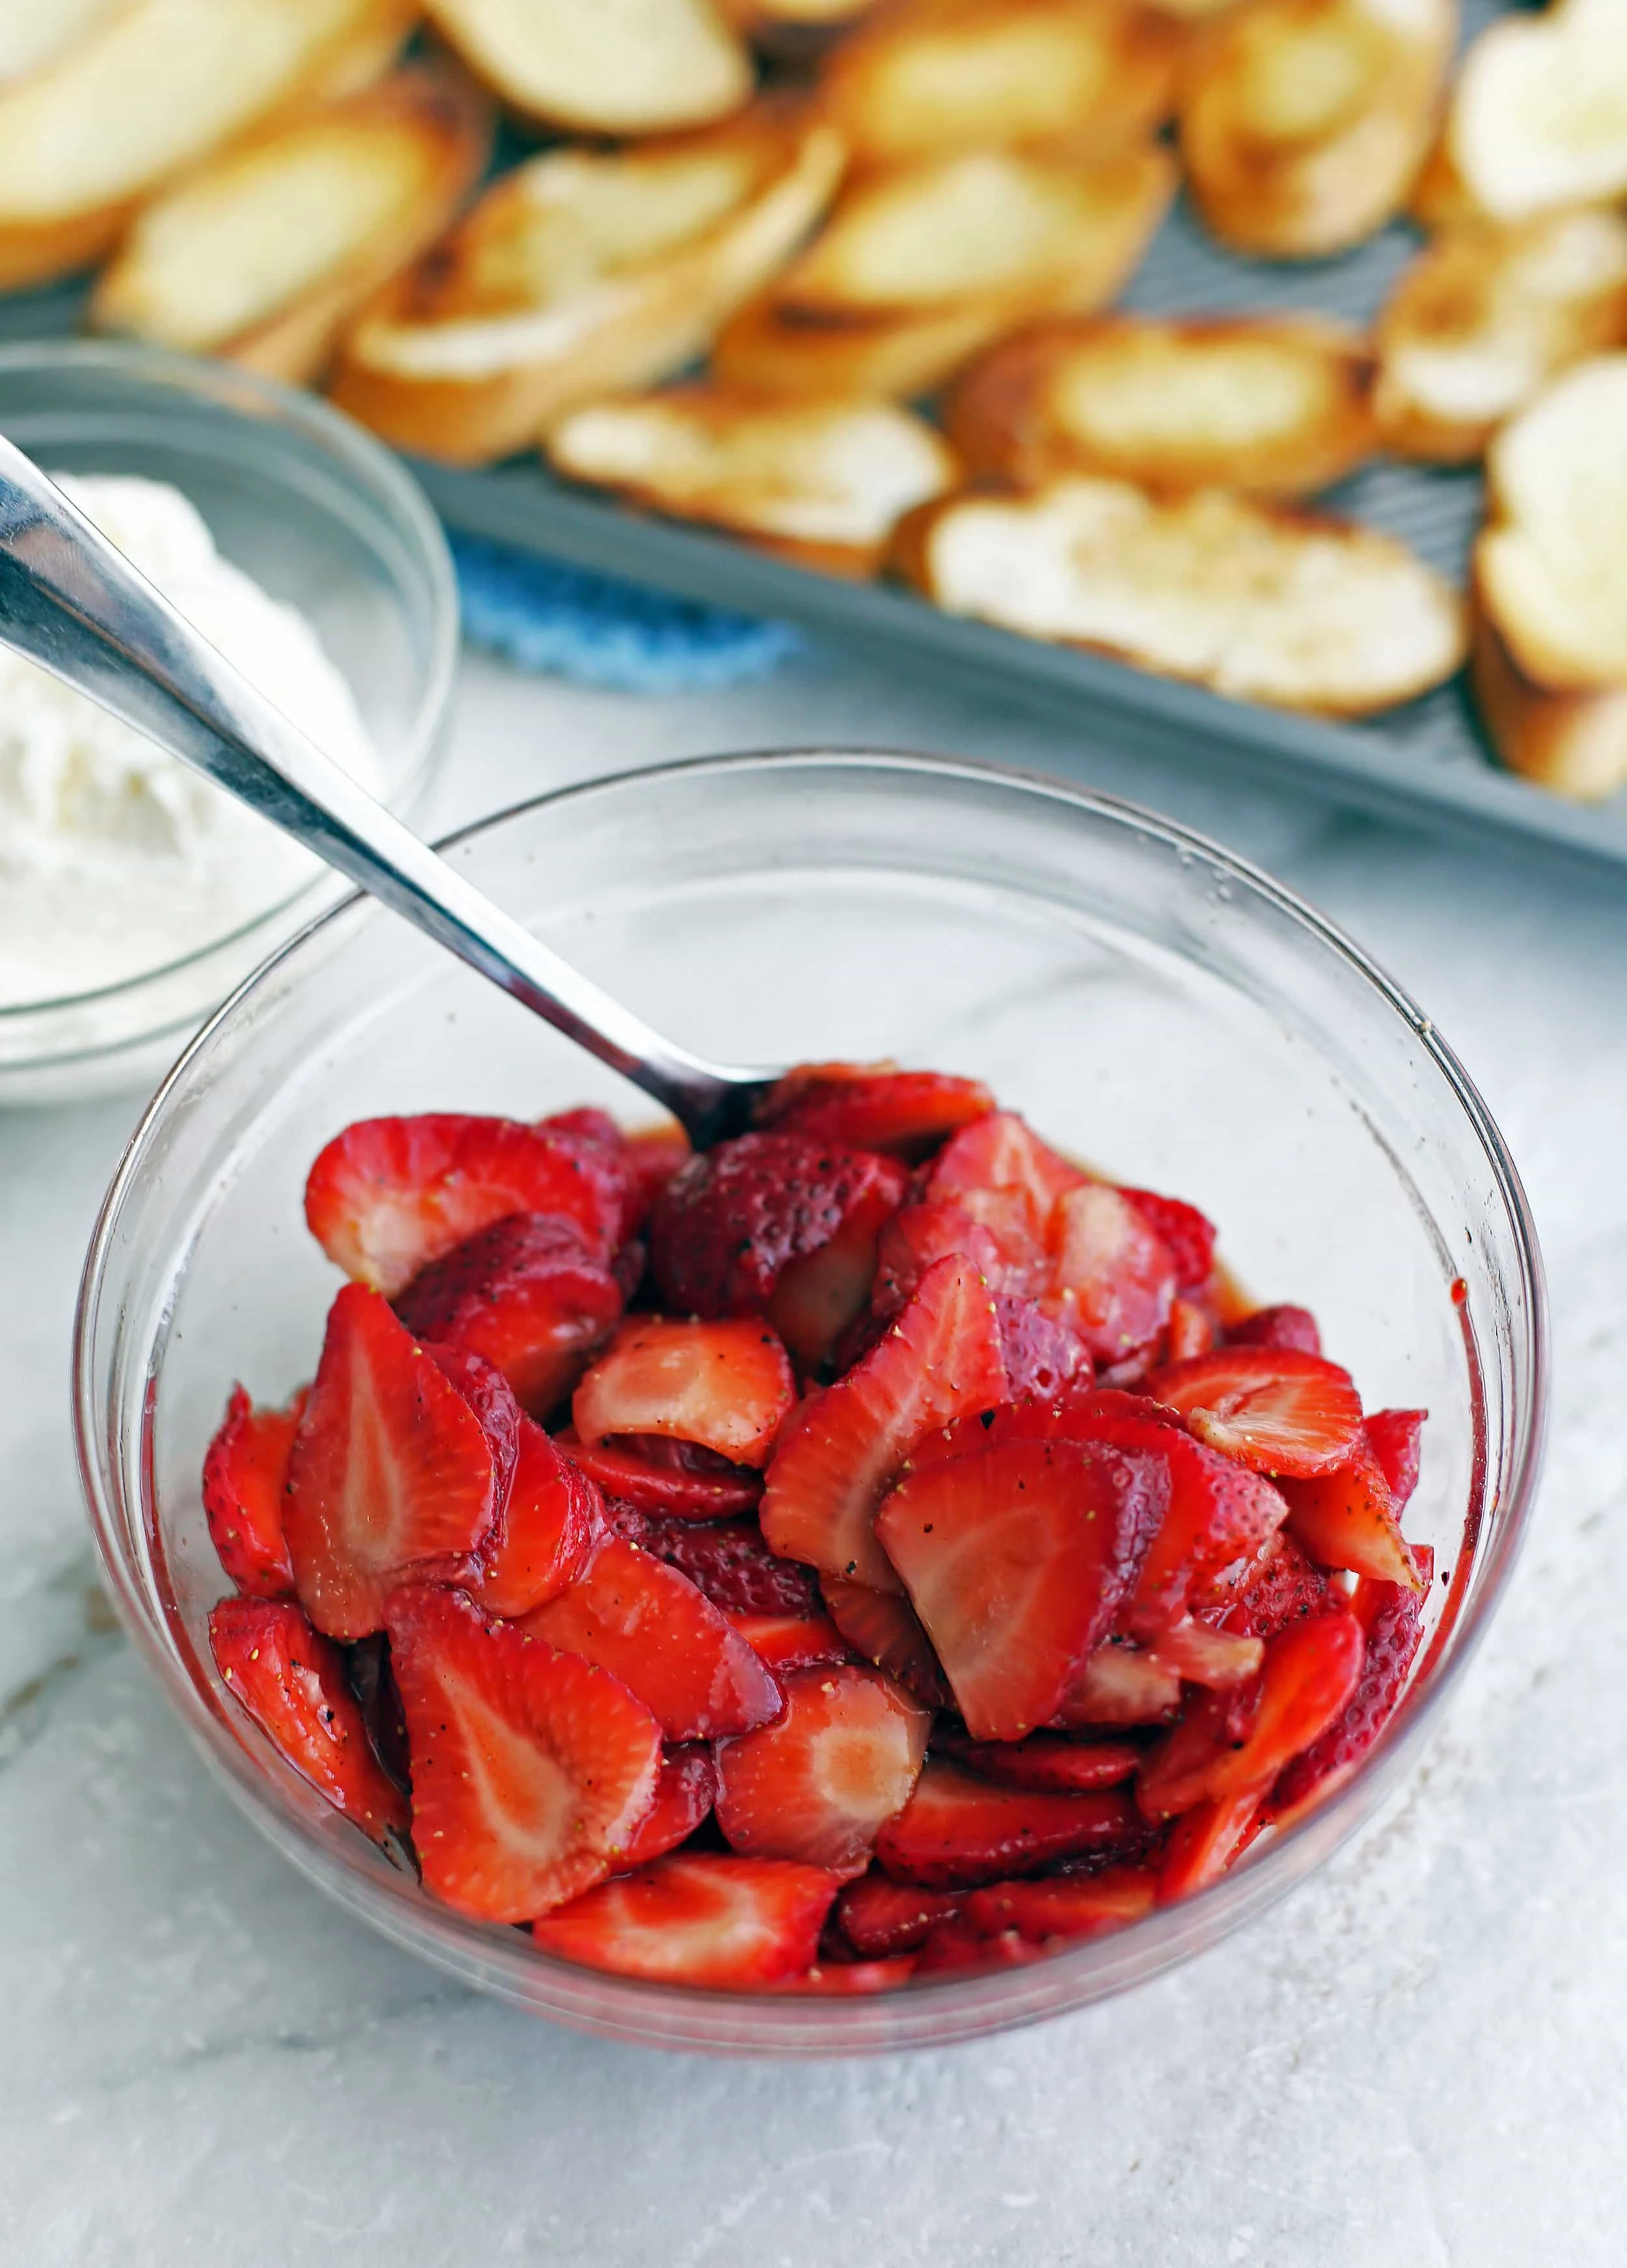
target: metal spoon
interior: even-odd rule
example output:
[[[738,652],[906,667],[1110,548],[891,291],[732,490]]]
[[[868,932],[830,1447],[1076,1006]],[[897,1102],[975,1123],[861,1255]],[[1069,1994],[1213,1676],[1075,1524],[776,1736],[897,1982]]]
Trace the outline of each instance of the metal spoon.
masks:
[[[306,738],[180,615],[19,449],[0,438],[0,641],[36,661],[261,814],[311,851],[663,1104],[701,1146],[741,1128],[774,1073],[710,1063],[666,1040],[490,902]]]

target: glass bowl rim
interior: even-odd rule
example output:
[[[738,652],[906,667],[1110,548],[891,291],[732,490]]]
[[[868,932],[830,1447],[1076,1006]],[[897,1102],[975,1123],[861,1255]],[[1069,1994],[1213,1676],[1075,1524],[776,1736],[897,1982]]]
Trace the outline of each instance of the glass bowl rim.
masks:
[[[432,635],[425,689],[405,740],[401,784],[392,795],[410,801],[434,754],[448,711],[459,652],[460,611],[455,574],[444,529],[423,490],[401,460],[363,428],[322,399],[256,372],[135,342],[68,339],[0,343],[0,380],[13,372],[64,366],[103,371],[183,394],[210,394],[230,409],[233,394],[258,399],[283,419],[329,445],[354,487],[370,487],[402,523],[431,586]],[[144,990],[202,969],[216,954],[234,959],[259,931],[276,929],[302,900],[330,885],[319,874],[244,923],[180,956],[93,990],[0,1005],[0,1031],[26,1029],[28,1020],[94,1010],[138,998]],[[112,1051],[104,1046],[46,1058],[53,1065]],[[166,1026],[116,1042],[119,1049],[162,1035]],[[26,1069],[30,1059],[20,1057],[9,1069]]]
[[[705,781],[773,767],[799,765],[822,778],[868,769],[966,781],[1070,807],[1201,859],[1251,890],[1357,975],[1410,1029],[1444,1079],[1491,1168],[1513,1234],[1523,1296],[1526,1425],[1513,1433],[1513,1473],[1482,1582],[1425,1686],[1410,1686],[1395,1717],[1348,1781],[1273,1838],[1269,1848],[1202,1890],[1123,1928],[1016,1967],[944,1977],[872,1999],[691,1987],[605,1972],[502,1943],[502,1933],[431,1903],[399,1906],[346,1857],[325,1851],[295,1817],[273,1805],[246,1748],[210,1710],[126,1568],[119,1541],[118,1508],[102,1489],[95,1352],[103,1283],[123,1205],[138,1189],[145,1152],[179,1084],[249,997],[321,932],[363,903],[358,891],[322,912],[250,974],[198,1031],[149,1103],[121,1154],[93,1229],[79,1286],[72,1339],[75,1453],[91,1526],[118,1611],[220,1783],[254,1823],[301,1873],[388,1940],[480,1989],[596,2036],[671,2050],[766,2056],[829,2056],[946,2045],[1071,2013],[1160,1975],[1255,1918],[1330,1859],[1395,1786],[1471,1661],[1504,1595],[1530,1523],[1543,1456],[1550,1398],[1546,1273],[1528,1198],[1500,1130],[1459,1058],[1408,993],[1337,926],[1256,865],[1196,831],[1128,800],[1028,770],[887,747],[806,747],[701,755],[598,776],[515,802],[438,838],[442,853],[555,805],[684,775]],[[1313,1828],[1326,1840],[1321,1857],[1297,1872],[1282,1862]],[[553,1995],[524,1990],[539,1978]],[[493,1975],[512,1970],[513,1990]]]

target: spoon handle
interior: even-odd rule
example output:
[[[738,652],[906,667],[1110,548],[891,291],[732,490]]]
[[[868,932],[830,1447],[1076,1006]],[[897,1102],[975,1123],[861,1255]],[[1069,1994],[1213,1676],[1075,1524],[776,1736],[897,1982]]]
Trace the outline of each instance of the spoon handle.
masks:
[[[239,799],[670,1109],[697,1139],[710,1139],[742,1118],[757,1076],[709,1064],[666,1041],[477,891],[303,734],[182,617],[20,450],[0,438],[0,641],[36,661]]]

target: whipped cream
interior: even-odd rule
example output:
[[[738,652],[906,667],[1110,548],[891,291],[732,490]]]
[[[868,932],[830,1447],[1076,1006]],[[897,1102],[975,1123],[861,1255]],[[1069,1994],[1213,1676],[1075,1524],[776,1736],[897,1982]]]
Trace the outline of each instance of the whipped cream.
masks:
[[[170,964],[230,933],[291,895],[322,871],[319,862],[226,793],[33,663],[0,648],[0,1009],[94,991]],[[350,688],[303,614],[273,598],[217,551],[206,523],[188,498],[170,485],[132,476],[52,475],[65,493],[199,630],[338,763],[376,792],[380,770]]]

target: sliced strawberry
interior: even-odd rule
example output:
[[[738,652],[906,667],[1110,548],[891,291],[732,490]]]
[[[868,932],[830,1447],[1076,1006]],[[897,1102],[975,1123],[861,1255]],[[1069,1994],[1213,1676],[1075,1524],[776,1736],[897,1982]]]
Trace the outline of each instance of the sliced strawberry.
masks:
[[[345,1648],[346,1675],[359,1708],[369,1740],[387,1777],[404,1793],[410,1791],[410,1758],[404,1713],[390,1663],[388,1638],[381,1631]]]
[[[980,1081],[933,1071],[901,1071],[887,1064],[859,1064],[834,1063],[801,1065],[784,1075],[757,1108],[758,1125],[915,1159],[954,1130],[993,1110],[995,1098]]]
[[[336,1638],[357,1638],[383,1626],[385,1599],[402,1581],[464,1581],[475,1572],[474,1555],[495,1518],[493,1456],[480,1421],[431,1358],[418,1347],[380,1294],[350,1284],[340,1291],[330,1311],[321,1359],[293,1446],[283,1528],[298,1594],[318,1628]]]
[[[969,1263],[951,1256],[934,1264],[889,1332],[853,1370],[828,1390],[785,1439],[769,1465],[761,1513],[763,1532],[776,1551],[880,1590],[897,1589],[899,1580],[874,1535],[874,1520],[882,1495],[919,1438],[957,1417],[1002,1400],[1006,1389],[997,1327],[987,1287]]]
[[[1256,1636],[1233,1633],[1185,1616],[1181,1621],[1159,1634],[1149,1648],[1152,1658],[1184,1681],[1218,1690],[1240,1684],[1258,1674],[1263,1657],[1263,1640]]]
[[[797,1859],[837,1869],[848,1868],[872,1851],[878,1830],[908,1802],[924,1760],[931,1718],[895,1684],[872,1668],[812,1668],[784,1679],[785,1714],[769,1727],[718,1744],[718,1822],[731,1846],[747,1854]]]
[[[912,1957],[905,1955],[879,1960],[850,1962],[824,1959],[801,1977],[792,1977],[774,1989],[790,1992],[842,1997],[865,1996],[898,1988],[909,1982],[916,1965]]]
[[[466,1348],[425,1344],[423,1350],[457,1391],[480,1424],[492,1457],[494,1528],[507,1503],[518,1458],[521,1411],[507,1381],[494,1366]]]
[[[1148,1819],[1161,1821],[1183,1812],[1208,1798],[1217,1765],[1228,1753],[1243,1747],[1255,1724],[1263,1685],[1258,1676],[1243,1687],[1223,1691],[1191,1689],[1186,1693],[1182,1717],[1162,1741],[1146,1753],[1137,1780],[1136,1800]]]
[[[746,1134],[688,1161],[665,1189],[652,1222],[650,1262],[665,1304],[680,1312],[712,1319],[770,1312],[805,1364],[814,1365],[864,1305],[874,1277],[877,1235],[907,1193],[905,1172],[894,1160],[799,1134]]]
[[[1089,1385],[1093,1369],[1091,1354],[1081,1335],[1068,1323],[1044,1314],[1034,1301],[1020,1295],[997,1293],[994,1305],[1009,1397],[1050,1397],[1071,1387]]]
[[[1157,1878],[1145,1868],[1124,1866],[1089,1874],[1066,1874],[1044,1880],[1001,1881],[971,1892],[966,1902],[964,1914],[972,1926],[990,1937],[1014,1928],[1027,1943],[1042,1944],[1051,1940],[1100,1935],[1139,1920],[1152,1911],[1157,1892]]]
[[[852,1661],[853,1651],[828,1616],[804,1616],[746,1613],[723,1609],[733,1628],[740,1635],[782,1683],[789,1672]]]
[[[243,1594],[268,1598],[285,1595],[293,1590],[293,1572],[283,1533],[283,1507],[293,1443],[305,1405],[304,1393],[283,1410],[256,1410],[240,1385],[231,1395],[224,1421],[207,1450],[202,1474],[202,1499],[210,1536],[227,1577]]]
[[[1228,1327],[1225,1336],[1229,1344],[1292,1350],[1320,1358],[1321,1351],[1321,1333],[1314,1316],[1304,1307],[1284,1304],[1253,1311]]]
[[[602,1514],[602,1499],[595,1484],[560,1453],[540,1426],[523,1416],[519,1423],[514,1476],[504,1506],[479,1550],[477,1571],[467,1580],[468,1590],[490,1612],[515,1619],[564,1591],[578,1575],[596,1539]]]
[[[902,1592],[879,1592],[841,1578],[822,1577],[820,1587],[831,1620],[858,1653],[886,1672],[925,1707],[948,1707],[951,1697],[947,1683],[924,1627]]]
[[[1359,1683],[1342,1714],[1311,1745],[1288,1764],[1272,1793],[1280,1816],[1299,1810],[1314,1796],[1326,1795],[1346,1779],[1377,1739],[1400,1697],[1421,1641],[1434,1554],[1422,1546],[1414,1552],[1426,1589],[1422,1594],[1405,1585],[1362,1580],[1351,1603],[1366,1635]]]
[[[759,1468],[768,1461],[783,1419],[795,1401],[795,1383],[784,1350],[775,1333],[760,1321],[689,1322],[640,1316],[629,1319],[578,1386],[571,1405],[575,1431],[583,1443],[595,1448],[609,1437],[652,1435],[698,1445],[730,1461]]]
[[[915,1973],[917,1977],[963,1970],[979,1970],[1024,1965],[1042,1957],[1042,1948],[1028,1942],[1013,1928],[991,1936],[984,1933],[962,1915],[957,1915],[934,1925],[916,1956]]]
[[[1200,1802],[1182,1815],[1174,1822],[1160,1867],[1157,1885],[1159,1904],[1167,1904],[1193,1894],[1218,1880],[1265,1823],[1266,1800],[1258,1792],[1248,1791],[1238,1796]]]
[[[716,1800],[718,1785],[717,1765],[711,1748],[704,1743],[674,1745],[665,1749],[651,1807],[633,1830],[616,1862],[617,1873],[645,1866],[685,1842],[704,1822]]]
[[[1247,1637],[1272,1638],[1292,1623],[1326,1611],[1331,1599],[1327,1577],[1309,1561],[1290,1535],[1281,1532],[1273,1536],[1243,1583],[1224,1603],[1221,1629]]]
[[[396,1310],[415,1337],[469,1348],[497,1365],[529,1414],[542,1419],[569,1394],[591,1355],[606,1341],[622,1314],[622,1289],[603,1258],[601,1245],[577,1222],[562,1215],[516,1214],[490,1224],[423,1269],[395,1300]]]
[[[876,1536],[902,1578],[974,1738],[1014,1741],[1055,1715],[1083,1661],[1105,1634],[1167,1498],[1167,1472],[1155,1459],[1138,1460],[1104,1446],[1014,1441],[915,1474],[885,1499],[876,1522]]]
[[[1307,1477],[1331,1471],[1349,1459],[1360,1438],[1360,1402],[1348,1373],[1321,1359],[1286,1349],[1243,1347],[1225,1349],[1153,1371],[1145,1382],[1153,1398],[1184,1415],[1191,1431],[1210,1446],[1259,1472]]]
[[[1288,1529],[1307,1555],[1322,1567],[1348,1570],[1379,1581],[1399,1583],[1416,1591],[1423,1587],[1401,1528],[1381,1467],[1364,1445],[1336,1471],[1311,1479],[1285,1479],[1281,1488],[1289,1506]]]
[[[1383,1410],[1365,1418],[1363,1431],[1366,1447],[1377,1463],[1389,1490],[1393,1511],[1399,1515],[1416,1491],[1420,1472],[1422,1429],[1428,1413],[1421,1410]]]
[[[559,1653],[515,1624],[490,1620],[460,1592],[416,1587],[396,1592],[390,1603],[391,1657],[408,1724],[413,1770],[413,1832],[426,1887],[460,1911],[486,1920],[519,1923],[546,1912],[598,1881],[619,1857],[648,1811],[657,1785],[661,1755],[659,1729],[649,1711],[617,1679],[571,1653]]]
[[[374,1839],[407,1829],[407,1800],[384,1771],[373,1750],[339,1649],[316,1631],[293,1601],[228,1597],[211,1609],[209,1619],[210,1643],[217,1667],[232,1694],[287,1761],[322,1797]]]
[[[573,1428],[564,1428],[554,1436],[556,1447],[608,1497],[614,1497],[652,1516],[671,1521],[714,1521],[755,1510],[763,1491],[761,1475],[747,1469],[659,1454],[664,1449],[682,1447],[650,1436],[636,1449],[624,1444],[589,1446],[579,1440]]]
[[[1141,1760],[1141,1749],[1130,1740],[1086,1741],[1049,1732],[1034,1733],[1019,1742],[982,1742],[955,1733],[939,1730],[933,1734],[932,1751],[998,1785],[1046,1793],[1088,1793],[1123,1784],[1133,1777]]]
[[[1165,1344],[1165,1359],[1174,1362],[1212,1351],[1219,1336],[1209,1311],[1204,1306],[1178,1295],[1171,1303]]]
[[[633,1130],[623,1136],[622,1158],[630,1177],[625,1227],[629,1233],[642,1233],[651,1219],[665,1189],[692,1154],[688,1138],[674,1121],[667,1120],[649,1127]]]
[[[978,1120],[947,1143],[931,1167],[924,1193],[931,1198],[953,1200],[987,1221],[1015,1261],[1038,1258],[1037,1246],[1059,1198],[1086,1182],[1086,1175],[1042,1142],[1017,1114],[999,1110]],[[977,1201],[987,1193],[1014,1192],[1021,1209],[986,1211]]]
[[[1052,1310],[1077,1329],[1098,1364],[1115,1365],[1155,1339],[1165,1329],[1177,1286],[1175,1266],[1170,1252],[1125,1195],[1104,1183],[1089,1182],[1064,1194],[1051,1213],[1048,1233],[1053,1260]]]
[[[575,1143],[512,1121],[451,1114],[359,1121],[329,1142],[313,1166],[305,1193],[307,1224],[325,1251],[356,1280],[393,1298],[423,1268],[495,1221],[516,1213],[562,1213],[578,1221],[604,1256],[618,1237],[625,1189],[621,1168],[592,1145]]]
[[[1205,1286],[1213,1273],[1217,1233],[1213,1224],[1198,1209],[1182,1200],[1137,1188],[1121,1187],[1119,1194],[1133,1207],[1164,1247],[1174,1263],[1177,1285],[1183,1292]]]
[[[619,1123],[609,1112],[596,1106],[575,1106],[548,1116],[535,1122],[536,1130],[590,1144],[615,1154],[621,1152],[625,1139]]]
[[[1007,1263],[993,1233],[955,1201],[931,1200],[904,1205],[887,1220],[878,1241],[878,1264],[873,1299],[876,1307],[889,1315],[897,1312],[913,1294],[929,1267],[945,1257],[958,1256],[975,1265],[995,1292],[1015,1287],[1017,1278]]]
[[[779,1713],[783,1698],[773,1675],[715,1607],[680,1572],[616,1535],[602,1541],[571,1587],[528,1615],[518,1627],[562,1650],[582,1655],[619,1678],[653,1712],[668,1741],[713,1739],[749,1731]]]
[[[1178,1675],[1148,1653],[1121,1641],[1111,1640],[1097,1648],[1083,1664],[1053,1719],[1055,1725],[1070,1729],[1152,1725],[1166,1721],[1180,1707],[1181,1684]]]
[[[946,1764],[932,1762],[923,1771],[909,1804],[877,1836],[877,1857],[894,1879],[940,1888],[965,1887],[1034,1869],[1058,1859],[1138,1847],[1144,1831],[1134,1805],[1122,1793],[1055,1794],[998,1787]]]
[[[935,1924],[957,1913],[963,1901],[960,1894],[896,1882],[874,1867],[840,1891],[834,1917],[845,1939],[862,1957],[882,1958],[913,1950],[922,1943]]]
[[[1264,1666],[1255,1686],[1234,1696],[1208,1696],[1189,1708],[1189,1717],[1148,1759],[1137,1783],[1137,1800],[1149,1817],[1160,1818],[1203,1801],[1264,1793],[1292,1758],[1308,1747],[1340,1716],[1356,1690],[1363,1667],[1365,1634],[1358,1617],[1342,1607],[1292,1624],[1268,1644]],[[1208,1730],[1210,1754],[1205,1757],[1196,1730]]]
[[[616,1532],[685,1574],[711,1602],[728,1613],[805,1619],[821,1617],[821,1602],[816,1577],[801,1564],[780,1558],[769,1550],[755,1521],[743,1520],[702,1523],[642,1513],[624,1504],[611,1506],[608,1517]]]
[[[814,1967],[821,1927],[840,1880],[834,1873],[793,1862],[701,1852],[679,1852],[608,1881],[536,1923],[532,1936],[542,1950],[595,1968],[658,1981],[726,1988],[773,1985]]]

